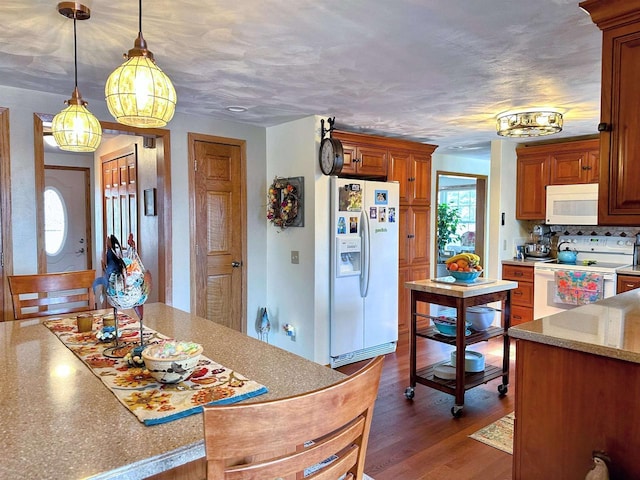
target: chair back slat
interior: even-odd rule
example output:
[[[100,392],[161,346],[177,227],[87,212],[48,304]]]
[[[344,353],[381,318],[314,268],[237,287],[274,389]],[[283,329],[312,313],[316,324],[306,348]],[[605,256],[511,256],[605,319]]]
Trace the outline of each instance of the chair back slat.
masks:
[[[14,311],[14,319],[32,318],[76,312],[96,309],[95,297],[92,285],[95,278],[95,270],[84,270],[80,271],[26,275],[17,275],[9,276],[8,280],[12,298]]]
[[[356,373],[335,384],[309,393],[272,401],[205,407],[204,412],[205,442],[208,480],[243,480],[275,478],[291,479],[302,478],[304,470],[313,467],[314,472],[304,478],[316,480],[334,479],[348,473],[358,480],[362,478],[364,463],[374,404],[377,394],[383,361],[383,357],[377,357]]]

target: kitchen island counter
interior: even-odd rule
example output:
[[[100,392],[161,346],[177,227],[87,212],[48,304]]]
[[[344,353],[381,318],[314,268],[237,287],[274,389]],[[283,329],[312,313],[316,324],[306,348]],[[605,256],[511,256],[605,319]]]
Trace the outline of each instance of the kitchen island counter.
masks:
[[[480,276],[477,283],[462,284],[456,283],[445,283],[438,281],[440,279],[430,279],[405,282],[405,288],[417,291],[447,296],[457,298],[467,298],[510,290],[517,287],[517,282],[513,281],[498,280],[486,279]],[[475,304],[481,304],[484,302],[479,302]],[[488,283],[480,283],[484,281]]]
[[[513,478],[519,480],[537,480],[543,478],[561,478],[565,480],[583,480],[591,468],[593,452],[603,452],[608,458],[609,478],[640,478],[640,465],[636,459],[640,444],[640,432],[632,426],[640,424],[640,411],[636,408],[640,393],[640,290],[633,290],[594,303],[558,313],[510,328],[509,335],[516,340],[516,392]]]
[[[626,361],[640,363],[640,290],[634,290],[587,305],[581,306],[509,328],[509,334],[512,338],[521,339]]]
[[[83,362],[41,323],[46,319],[0,322],[0,338],[3,348],[0,358],[0,383],[4,386],[1,399],[0,448],[4,453],[0,468],[0,479],[20,479],[142,479],[204,458],[203,421],[200,413],[158,425],[146,426],[127,410]],[[343,374],[213,322],[159,303],[144,305],[144,325],[173,338],[201,343],[208,358],[268,387],[268,393],[244,401],[255,402],[291,396],[327,386],[344,378]]]
[[[640,265],[630,265],[616,269],[616,273],[619,275],[625,275],[640,276]]]

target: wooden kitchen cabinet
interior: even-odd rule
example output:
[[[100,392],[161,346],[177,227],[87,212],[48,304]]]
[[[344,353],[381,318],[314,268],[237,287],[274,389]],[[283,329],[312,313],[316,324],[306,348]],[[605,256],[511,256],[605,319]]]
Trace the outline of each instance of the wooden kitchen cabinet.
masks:
[[[518,149],[517,170],[516,199],[516,219],[523,220],[540,220],[545,218],[546,214],[546,193],[545,189],[549,182],[549,163],[548,154],[528,153],[521,153],[520,148]]]
[[[340,140],[343,144],[345,164],[339,176],[344,177],[355,177],[398,182],[400,195],[398,216],[399,228],[399,244],[398,327],[400,334],[409,331],[410,309],[410,291],[404,287],[405,282],[429,278],[430,264],[430,256],[429,252],[431,224],[431,156],[437,146],[398,139],[340,131],[333,131],[332,137]],[[356,158],[362,158],[362,161],[354,162]]]
[[[617,276],[617,285],[616,292],[617,294],[636,289],[640,287],[640,276],[619,274]]]
[[[340,176],[348,176],[384,180],[387,176],[388,170],[387,148],[383,146],[369,145],[361,143],[364,139],[360,136],[354,138],[354,134],[344,134],[335,130],[331,137],[341,140],[343,146],[344,160],[343,166]]]
[[[640,152],[640,147],[638,106],[640,102],[640,90],[637,84],[640,73],[640,0],[585,0],[579,5],[590,14],[593,22],[603,31],[602,62],[601,123],[600,129],[601,133],[598,224],[603,225],[640,225],[640,163],[638,159]]]
[[[572,148],[567,151],[558,151],[550,155],[550,185],[568,184],[597,183],[599,176],[599,142],[597,139],[587,142],[574,142],[580,145],[570,145]],[[584,145],[584,149],[573,150],[573,148],[579,148]]]
[[[400,203],[408,205],[429,205],[430,201],[431,183],[431,154],[427,155],[403,150],[391,149],[389,153],[390,162],[388,179],[392,181],[398,181],[400,184]]]
[[[510,280],[518,282],[518,287],[511,291],[511,326],[515,325],[533,320],[534,284],[534,269],[533,264],[514,265],[510,264],[503,264],[502,269],[502,280]]]
[[[592,466],[593,451],[603,451],[610,457],[609,474],[611,479],[640,479],[640,464],[637,460],[637,453],[640,446],[640,430],[631,426],[640,423],[640,413],[637,407],[637,400],[640,393],[640,364],[518,338],[516,342],[516,381],[515,430],[513,448],[513,480],[561,479],[566,480],[584,480]],[[636,337],[627,331],[625,337]]]
[[[516,219],[522,220],[543,220],[546,216],[546,185],[553,185],[591,183],[597,183],[599,178],[599,169],[600,143],[598,138],[585,139],[552,143],[535,143],[525,144],[517,148]]]
[[[430,206],[431,184],[431,153],[435,147],[431,146],[430,151],[413,151],[395,148],[389,149],[389,181],[399,181],[400,199],[400,249],[399,268],[402,273],[400,278],[405,278],[409,281],[429,278],[430,262],[429,248],[430,244],[430,219],[431,211]],[[399,316],[398,320],[399,332],[405,332],[409,331],[410,307],[410,291],[404,288],[403,280],[399,286]]]

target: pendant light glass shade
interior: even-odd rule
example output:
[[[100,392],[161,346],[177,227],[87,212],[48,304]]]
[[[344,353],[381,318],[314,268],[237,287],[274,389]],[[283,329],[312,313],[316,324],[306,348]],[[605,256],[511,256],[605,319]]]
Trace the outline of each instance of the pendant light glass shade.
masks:
[[[176,92],[171,81],[155,63],[152,59],[145,56],[131,56],[109,76],[105,88],[105,95],[108,108],[110,112],[119,123],[126,125],[145,128],[161,127],[166,125],[173,117],[177,100]]]
[[[87,102],[82,99],[77,84],[77,53],[76,20],[85,20],[90,18],[90,10],[86,6],[72,2],[60,2],[58,6],[59,13],[74,20],[74,51],[75,87],[71,99],[64,102],[69,106],[54,116],[52,123],[52,134],[59,148],[66,151],[79,152],[94,152],[101,142],[102,130],[99,120],[86,108]]]
[[[134,43],[134,47],[125,54],[125,62],[112,73],[107,80],[105,87],[105,97],[108,109],[118,122],[125,125],[143,128],[163,127],[173,118],[177,101],[176,92],[170,79],[156,64],[152,52],[148,50],[142,34],[142,0],[139,0],[139,34]]]
[[[81,152],[91,152],[95,151],[101,142],[102,132],[101,126],[98,120],[86,107],[86,102],[82,100],[76,87],[73,94],[72,99],[67,101],[68,107],[59,112],[53,119],[51,128],[53,136],[59,148],[66,151]]]

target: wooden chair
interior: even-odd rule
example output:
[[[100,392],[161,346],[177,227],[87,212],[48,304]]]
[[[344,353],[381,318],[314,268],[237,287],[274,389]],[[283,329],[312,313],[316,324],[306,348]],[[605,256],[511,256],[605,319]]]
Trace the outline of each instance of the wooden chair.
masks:
[[[362,479],[364,464],[375,399],[377,395],[383,359],[380,355],[351,376],[326,388],[295,396],[267,402],[204,407],[204,421],[207,474],[208,480],[289,479],[303,479],[304,470],[322,463],[322,467],[304,479],[309,480],[335,480],[346,474],[345,479]],[[324,461],[330,458],[335,458],[330,464]]]
[[[91,310],[97,308],[92,284],[95,279],[95,269],[69,272],[9,276],[8,280],[12,298],[15,319],[24,319]]]

